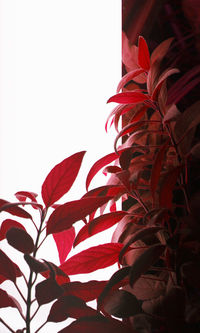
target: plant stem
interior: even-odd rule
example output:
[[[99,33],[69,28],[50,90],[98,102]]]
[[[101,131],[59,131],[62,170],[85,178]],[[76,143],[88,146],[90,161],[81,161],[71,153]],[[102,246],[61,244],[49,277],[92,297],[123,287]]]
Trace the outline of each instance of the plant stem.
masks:
[[[30,332],[31,314],[31,308],[32,302],[31,297],[32,293],[33,281],[33,272],[31,269],[28,282],[28,289],[27,302],[26,300],[27,305],[26,314],[26,333],[32,333]],[[39,240],[42,229],[43,223],[45,219],[47,211],[45,209],[43,212],[42,210],[40,226],[38,230],[37,237],[35,243],[35,249],[33,253],[33,256],[35,259],[38,248]],[[34,281],[35,283],[35,280]]]
[[[14,283],[17,290],[24,302],[26,303],[26,300],[19,288],[16,282]]]
[[[15,333],[15,332],[12,328],[8,326],[2,318],[0,318],[0,321],[10,332]]]

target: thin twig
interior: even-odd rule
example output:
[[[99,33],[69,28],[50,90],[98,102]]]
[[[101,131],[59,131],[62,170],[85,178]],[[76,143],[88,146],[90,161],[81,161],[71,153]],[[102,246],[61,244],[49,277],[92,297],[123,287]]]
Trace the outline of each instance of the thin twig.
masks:
[[[18,292],[25,303],[26,303],[26,300],[19,288],[16,282],[14,282],[14,284]]]
[[[1,317],[0,320],[0,321],[10,332],[15,333],[15,331],[7,324],[5,322]]]

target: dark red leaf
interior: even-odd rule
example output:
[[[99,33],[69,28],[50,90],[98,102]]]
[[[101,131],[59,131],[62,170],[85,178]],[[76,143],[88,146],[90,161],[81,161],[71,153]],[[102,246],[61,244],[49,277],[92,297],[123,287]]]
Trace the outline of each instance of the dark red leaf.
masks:
[[[62,295],[64,291],[63,291],[62,287],[57,284],[56,280],[49,278],[51,279],[47,279],[37,284],[35,290],[35,295],[39,305],[42,305],[50,302],[58,298]]]
[[[125,92],[119,93],[111,97],[107,102],[107,103],[114,102],[121,104],[136,104],[141,103],[150,99],[149,95],[143,93],[138,91],[135,91]]]
[[[69,259],[63,264],[60,267],[65,273],[69,275],[89,273],[99,269],[107,267],[112,265],[118,261],[118,257],[121,250],[124,244],[118,243],[108,243],[106,244],[102,244],[85,250],[75,255]]]
[[[200,73],[200,66],[198,65],[197,65],[183,75],[180,79],[175,82],[169,90],[168,92],[168,96],[167,105],[175,103],[173,104],[175,104],[186,94],[187,94],[189,90],[199,83],[200,79],[200,77],[199,76],[195,78],[194,77]]]
[[[165,245],[163,245],[159,243],[160,244],[155,244],[151,246],[142,253],[134,262],[131,268],[130,273],[130,285],[133,286],[133,284],[137,281],[139,277],[143,274],[158,260],[163,253],[165,249]]]
[[[94,198],[90,197],[92,198],[83,198],[79,200],[69,202],[65,204],[60,206],[56,209],[54,211],[51,215],[48,221],[47,226],[47,235],[52,233],[56,233],[70,228],[73,224],[74,223],[85,218],[88,215],[95,211],[104,204],[108,202],[110,199],[110,197],[100,197]]]
[[[125,75],[123,76],[118,85],[117,89],[117,93],[119,93],[119,92],[128,82],[132,80],[140,74],[144,72],[144,69],[138,68],[140,69],[135,69],[131,71]]]
[[[57,333],[103,333],[101,332],[108,333],[112,333],[110,332],[119,333],[138,333],[134,330],[129,328],[120,321],[113,319],[109,318],[109,319],[99,315],[100,316],[92,317],[84,317],[80,318],[73,322],[68,326]]]
[[[7,231],[11,228],[13,227],[20,228],[24,230],[26,230],[23,225],[16,221],[11,219],[7,219],[3,221],[1,225],[0,232],[0,240],[1,240],[5,239]]]
[[[114,316],[118,318],[125,318],[136,315],[137,314],[142,312],[141,304],[140,303],[134,295],[124,290],[116,290],[114,293],[107,298],[104,304],[104,310],[109,314]]]
[[[105,287],[108,281],[99,281],[91,280],[93,281],[84,282],[80,282],[76,281],[67,283],[62,285],[62,286],[64,290],[64,295],[73,295],[79,297],[85,301],[86,302],[92,301],[93,300],[97,298]]]
[[[119,222],[127,213],[122,211],[116,211],[118,212],[109,213],[102,215],[94,219],[88,224],[83,227],[78,233],[74,242],[74,247],[89,237],[90,237],[113,226],[115,224]]]
[[[16,216],[29,219],[29,218],[32,219],[31,215],[23,209],[17,206],[21,203],[11,203],[5,200],[1,199],[0,200],[0,212],[3,211],[5,211],[15,216]]]
[[[139,230],[132,235],[129,240],[124,246],[121,251],[119,255],[119,262],[121,262],[123,257],[130,245],[138,240],[142,240],[144,237],[148,236],[153,235],[162,229],[164,229],[163,228],[159,226],[154,226],[150,227],[146,226],[148,227],[143,228],[140,230]]]
[[[181,72],[176,68],[169,68],[171,69],[167,69],[160,77],[153,91],[152,95],[152,99],[155,100],[156,100],[156,99],[161,88],[164,83],[168,77],[172,75]]]
[[[67,296],[63,296],[52,305],[47,321],[52,322],[59,322],[64,320],[70,317],[76,319],[80,317],[89,316],[93,316],[97,314],[97,311],[90,307],[86,305],[84,301],[80,298],[77,297],[73,295],[69,295]]]
[[[52,235],[54,239],[58,250],[59,258],[61,264],[66,260],[67,256],[71,249],[75,238],[75,231],[74,227],[72,227],[69,229]]]
[[[164,159],[165,154],[169,144],[169,140],[168,139],[165,143],[156,154],[154,162],[152,166],[151,177],[150,186],[152,194],[153,199],[155,199],[155,194],[158,183],[160,178],[160,174],[161,172]]]
[[[165,56],[166,55],[169,48],[171,44],[174,39],[175,38],[170,38],[166,40],[159,44],[154,50],[151,55],[151,66],[155,61],[159,62],[162,61]]]
[[[182,168],[182,166],[178,166],[176,167],[167,173],[166,173],[162,183],[161,186],[159,193],[159,206],[165,208],[171,209],[172,207],[173,191],[178,178],[180,175]]]
[[[0,251],[0,275],[1,275],[6,279],[10,280],[14,282],[16,281],[16,277],[18,276],[21,276],[21,274],[19,275],[19,270],[16,264],[14,264],[8,256],[1,250]]]
[[[38,273],[44,272],[48,270],[48,267],[46,263],[45,262],[41,262],[33,257],[32,258],[29,254],[25,254],[24,257],[25,261],[26,261],[30,268],[33,272]]]
[[[114,273],[106,285],[104,289],[101,293],[98,298],[98,309],[100,309],[102,305],[104,300],[109,293],[113,288],[114,287],[119,287],[123,285],[119,284],[123,280],[129,275],[131,267],[129,266],[125,266],[127,267],[124,267]],[[127,281],[126,284],[128,283]]]
[[[69,191],[75,180],[79,171],[85,152],[86,151],[82,151],[75,154],[67,158],[60,163],[55,166],[50,172],[46,178],[42,186],[42,197],[46,207],[50,206],[58,200],[65,194]]]
[[[9,229],[6,234],[6,238],[9,244],[16,249],[21,252],[25,253],[29,253],[33,252],[34,248],[34,243],[32,237],[24,230],[20,228],[16,227],[13,227]]]
[[[0,290],[0,308],[10,307],[14,307],[15,308],[20,309],[20,308],[17,301],[5,291],[1,289]]]
[[[150,66],[150,58],[148,46],[145,40],[142,36],[139,36],[138,49],[138,63],[142,69],[143,68],[145,70],[149,70]]]

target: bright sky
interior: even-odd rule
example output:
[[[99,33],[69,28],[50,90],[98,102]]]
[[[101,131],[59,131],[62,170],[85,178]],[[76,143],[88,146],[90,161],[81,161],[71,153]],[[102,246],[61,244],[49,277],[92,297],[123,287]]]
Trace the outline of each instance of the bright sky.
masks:
[[[107,117],[113,106],[106,104],[107,99],[114,94],[121,75],[121,44],[120,40],[121,30],[121,0],[83,0],[72,1],[64,0],[0,0],[0,197],[11,201],[15,200],[13,194],[21,189],[40,193],[41,184],[52,167],[68,156],[78,151],[87,150],[82,170],[77,181],[70,194],[66,196],[66,201],[80,198],[85,192],[85,181],[87,173],[94,162],[101,157],[113,151],[113,133],[105,134],[104,125]],[[105,184],[104,178],[93,183],[91,187]],[[1,333],[8,332],[0,327]],[[47,327],[40,331],[46,333]]]

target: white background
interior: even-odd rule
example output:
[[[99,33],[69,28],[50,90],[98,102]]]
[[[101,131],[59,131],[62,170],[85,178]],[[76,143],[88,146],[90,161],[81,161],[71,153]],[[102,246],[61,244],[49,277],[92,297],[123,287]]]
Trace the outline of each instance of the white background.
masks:
[[[40,194],[41,185],[51,168],[68,156],[83,149],[87,151],[80,174],[72,190],[65,196],[65,201],[79,199],[85,192],[85,181],[87,173],[94,162],[106,154],[113,151],[113,132],[105,134],[104,125],[107,117],[114,105],[106,105],[107,99],[115,93],[116,87],[121,75],[121,44],[120,40],[121,30],[121,0],[115,0],[75,0],[0,0],[0,197],[11,201],[15,200],[14,193],[20,190],[32,191]],[[0,312],[5,314],[11,326],[16,328],[23,327],[17,316],[16,310],[11,310],[5,309]],[[53,332],[57,329],[67,325],[54,326],[49,324],[40,332]],[[107,179],[97,177],[91,187],[103,185]],[[102,271],[97,271],[97,278],[101,279]],[[8,332],[4,327],[0,327],[0,333]],[[6,247],[5,240],[0,245]],[[106,242],[105,236],[100,242]],[[39,327],[37,322],[34,327]]]

